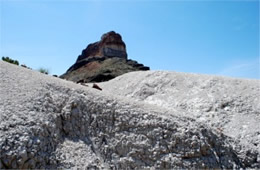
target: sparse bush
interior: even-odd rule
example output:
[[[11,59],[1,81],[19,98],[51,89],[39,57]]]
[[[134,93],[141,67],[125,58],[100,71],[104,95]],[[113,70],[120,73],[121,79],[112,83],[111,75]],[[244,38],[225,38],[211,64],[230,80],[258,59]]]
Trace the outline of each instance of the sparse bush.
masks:
[[[24,64],[21,64],[21,68],[22,67],[32,70],[32,68],[28,67]]]
[[[19,65],[19,62],[16,60],[14,60],[8,57],[4,57],[3,55],[2,60],[8,62],[12,64]]]
[[[39,70],[38,68],[38,71],[45,74],[49,74],[49,70],[44,68],[40,68]]]

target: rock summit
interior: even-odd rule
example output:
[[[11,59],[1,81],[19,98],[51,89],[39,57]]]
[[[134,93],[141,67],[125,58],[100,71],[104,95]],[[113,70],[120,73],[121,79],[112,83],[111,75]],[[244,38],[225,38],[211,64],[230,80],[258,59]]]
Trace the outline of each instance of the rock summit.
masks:
[[[149,70],[149,67],[147,67],[142,64],[140,64],[136,61],[128,59],[127,55],[126,46],[122,39],[121,35],[113,31],[109,31],[111,32],[106,33],[102,36],[100,41],[93,43],[89,44],[82,52],[78,57],[75,64],[70,67],[65,74],[61,75],[61,78],[67,79],[76,82],[101,82],[109,80],[128,72],[135,71],[145,70]]]

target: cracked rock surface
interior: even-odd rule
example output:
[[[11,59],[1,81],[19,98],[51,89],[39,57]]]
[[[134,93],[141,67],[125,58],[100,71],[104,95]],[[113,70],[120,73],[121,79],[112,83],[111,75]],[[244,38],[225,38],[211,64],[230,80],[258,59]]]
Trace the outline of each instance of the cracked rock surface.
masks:
[[[179,73],[157,72],[137,72],[124,75],[106,83],[99,84],[103,91],[80,85],[36,72],[0,61],[0,74],[1,78],[0,87],[0,169],[11,168],[26,168],[65,169],[69,168],[110,169],[152,169],[193,168],[260,168],[259,141],[251,135],[259,132],[254,121],[258,121],[259,115],[259,96],[255,93],[259,91],[259,81],[222,78]],[[218,91],[219,95],[214,102],[200,94],[205,94],[207,90]],[[230,88],[226,98],[217,87],[218,82],[222,83],[223,89]],[[180,85],[174,78],[187,79],[187,84]],[[241,92],[239,100],[234,97],[242,89],[246,90]],[[230,87],[229,82],[238,82],[237,86]],[[241,119],[249,124],[240,124],[236,121]],[[245,141],[242,137],[245,132],[249,134]],[[237,128],[244,128],[239,138],[239,132]],[[226,129],[232,126],[234,134]],[[164,85],[157,81],[156,85],[156,80],[166,81]],[[235,87],[241,87],[236,94]],[[173,97],[179,95],[179,102]],[[186,91],[183,95],[180,90]],[[214,98],[213,91],[210,95]],[[227,121],[222,120],[222,115]],[[200,88],[205,89],[198,92]],[[252,133],[245,125],[253,131]]]

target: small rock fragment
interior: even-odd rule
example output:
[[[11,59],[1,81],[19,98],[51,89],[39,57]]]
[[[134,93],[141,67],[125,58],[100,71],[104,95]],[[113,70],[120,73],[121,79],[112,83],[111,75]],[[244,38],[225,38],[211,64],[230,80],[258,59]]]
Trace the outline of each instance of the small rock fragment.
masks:
[[[92,87],[93,88],[97,89],[102,91],[102,87],[101,89],[97,84],[94,83]]]

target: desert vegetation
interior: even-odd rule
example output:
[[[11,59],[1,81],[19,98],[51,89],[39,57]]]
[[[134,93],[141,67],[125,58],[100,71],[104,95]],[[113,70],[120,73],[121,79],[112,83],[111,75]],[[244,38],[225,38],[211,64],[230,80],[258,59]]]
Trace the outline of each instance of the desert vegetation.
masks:
[[[45,74],[49,74],[49,70],[45,68],[39,68],[38,71]]]
[[[8,57],[3,56],[2,59],[4,61],[9,63],[14,64],[19,66],[19,61],[17,60],[11,59],[11,58],[7,56]],[[38,69],[38,71],[45,74],[49,74],[49,70],[45,68],[42,67]],[[26,68],[31,69],[31,68],[25,65],[26,64],[21,64],[22,67]]]
[[[8,62],[12,64],[19,65],[19,62],[16,60],[14,60],[8,57],[4,57],[3,55],[2,60]]]

